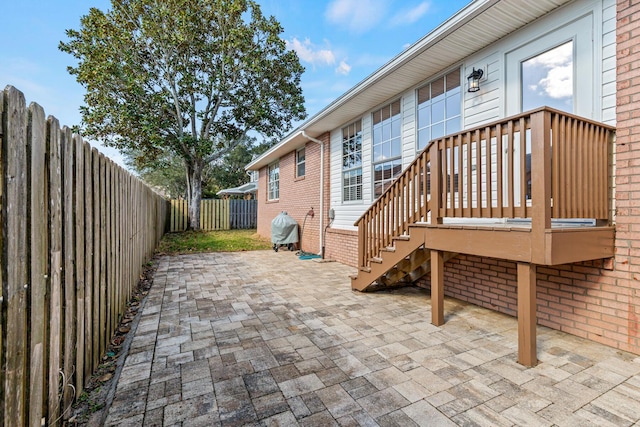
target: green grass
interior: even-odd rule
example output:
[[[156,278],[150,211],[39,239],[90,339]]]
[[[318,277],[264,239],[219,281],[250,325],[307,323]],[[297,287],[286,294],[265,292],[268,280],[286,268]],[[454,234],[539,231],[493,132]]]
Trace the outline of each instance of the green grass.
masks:
[[[200,231],[197,232],[191,231],[179,233],[168,233],[163,237],[158,248],[158,252],[172,255],[179,254],[210,252],[224,252],[239,251],[262,250],[271,249],[272,245],[269,240],[257,235],[255,229],[249,230]]]

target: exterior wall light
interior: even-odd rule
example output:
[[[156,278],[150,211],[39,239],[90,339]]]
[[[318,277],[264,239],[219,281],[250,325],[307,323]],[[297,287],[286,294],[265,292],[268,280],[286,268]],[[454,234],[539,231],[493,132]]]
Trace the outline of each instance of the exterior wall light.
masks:
[[[471,74],[467,77],[468,81],[468,92],[476,92],[480,90],[480,80],[482,77],[484,73],[482,69],[477,69],[477,71],[474,67],[473,70]]]

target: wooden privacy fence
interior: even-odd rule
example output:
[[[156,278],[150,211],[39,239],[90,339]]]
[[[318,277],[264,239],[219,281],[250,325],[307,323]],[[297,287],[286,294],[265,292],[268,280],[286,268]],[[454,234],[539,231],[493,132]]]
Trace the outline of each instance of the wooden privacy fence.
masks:
[[[45,118],[43,107],[32,103],[27,109],[23,93],[9,85],[0,95],[0,138],[2,146],[0,169],[0,214],[3,226],[0,241],[2,260],[0,298],[1,320],[0,351],[2,366],[0,373],[0,423],[7,425],[59,425],[70,416],[69,408],[82,391],[87,379],[99,364],[142,271],[143,265],[151,256],[164,231],[168,207],[167,202],[136,178],[112,162],[52,117]]]
[[[237,229],[249,229],[256,228],[257,224],[257,200],[226,199],[206,199],[201,201],[200,219],[201,229],[207,231]],[[170,232],[185,231],[188,225],[188,204],[186,200],[171,200]]]

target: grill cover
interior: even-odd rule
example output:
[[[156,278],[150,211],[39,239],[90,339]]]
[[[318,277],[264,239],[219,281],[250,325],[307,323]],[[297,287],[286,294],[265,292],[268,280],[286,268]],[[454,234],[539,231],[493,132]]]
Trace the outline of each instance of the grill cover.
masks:
[[[296,221],[287,214],[287,212],[283,211],[272,220],[271,227],[271,239],[273,244],[289,244],[298,242],[298,225]]]

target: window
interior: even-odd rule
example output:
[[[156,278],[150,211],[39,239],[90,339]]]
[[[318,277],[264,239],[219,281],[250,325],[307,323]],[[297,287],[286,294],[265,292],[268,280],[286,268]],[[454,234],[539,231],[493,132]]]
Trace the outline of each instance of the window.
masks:
[[[279,199],[279,162],[276,162],[268,166],[268,200],[275,200]]]
[[[301,148],[296,151],[296,177],[301,177],[305,176],[305,147]]]
[[[573,61],[574,45],[573,40],[565,43],[522,62],[521,67],[522,78],[521,87],[522,111],[527,111],[544,105],[568,112],[573,112],[574,86],[574,72]]]
[[[398,100],[373,113],[373,140],[374,198],[379,197],[395,178],[398,176],[402,169],[401,152],[401,124],[400,101]]]
[[[343,154],[342,175],[342,184],[343,202],[359,201],[362,200],[362,128],[361,121],[357,121],[342,129],[343,139],[342,156]]]
[[[423,149],[430,140],[461,131],[461,103],[460,70],[457,69],[437,79],[418,90],[418,150]]]

